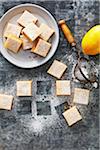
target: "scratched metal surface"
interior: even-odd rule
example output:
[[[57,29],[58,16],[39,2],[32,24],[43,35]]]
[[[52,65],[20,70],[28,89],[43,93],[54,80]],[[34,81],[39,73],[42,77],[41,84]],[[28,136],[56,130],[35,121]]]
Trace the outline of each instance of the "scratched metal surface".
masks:
[[[21,69],[14,66],[4,59],[0,53],[0,93],[10,94],[14,95],[13,107],[11,111],[0,110],[0,150],[99,150],[99,96],[98,89],[93,89],[90,94],[90,101],[88,106],[84,106],[78,105],[79,110],[83,118],[84,119],[70,128],[69,128],[61,114],[63,110],[63,106],[67,101],[71,101],[72,97],[55,97],[55,83],[56,79],[48,75],[46,72],[53,60],[57,59],[63,62],[68,65],[68,69],[63,76],[62,79],[70,79],[72,86],[72,92],[74,87],[80,87],[89,88],[89,85],[77,83],[72,81],[72,69],[77,60],[76,53],[71,49],[69,44],[65,39],[61,31],[60,32],[60,40],[58,48],[56,53],[50,61],[44,65],[35,69]],[[52,13],[56,18],[58,20],[63,18],[67,20],[68,25],[70,26],[73,33],[77,40],[80,42],[83,36],[89,28],[93,26],[99,22],[99,2],[95,0],[56,0],[52,1],[48,0],[32,0],[28,1],[18,0],[0,0],[0,17],[10,8],[16,5],[29,2],[38,4],[44,7]],[[20,98],[16,97],[16,81],[19,80],[25,80],[33,79],[33,89],[32,91],[33,95],[31,98],[27,97]],[[89,59],[94,61],[98,70],[99,59],[98,56],[93,57],[89,57]]]

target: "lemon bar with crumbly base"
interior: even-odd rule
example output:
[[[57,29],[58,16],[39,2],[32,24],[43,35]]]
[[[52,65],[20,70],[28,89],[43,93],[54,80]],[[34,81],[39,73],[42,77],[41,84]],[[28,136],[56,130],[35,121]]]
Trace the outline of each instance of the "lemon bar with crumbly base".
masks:
[[[17,37],[17,36],[10,34],[9,35],[7,39],[4,44],[4,47],[10,50],[15,53],[17,53],[19,50],[22,44],[22,40]]]
[[[32,80],[28,81],[17,81],[17,96],[32,96]]]
[[[31,41],[33,41],[37,38],[38,38],[41,33],[41,31],[39,29],[34,23],[30,23],[30,24],[26,26],[23,30],[23,34],[28,37]]]
[[[89,99],[89,95],[90,91],[87,89],[77,88],[76,87],[74,91],[74,95],[73,102],[76,103],[81,104],[88,105]]]
[[[31,13],[28,11],[26,9],[17,21],[17,24],[18,22],[21,26],[25,27],[31,23],[34,23],[32,22],[36,23],[38,19]]]
[[[43,57],[46,57],[51,47],[51,44],[41,39],[40,38],[37,44],[35,49],[34,50],[34,46],[31,51],[32,52],[39,55]]]
[[[20,33],[21,33],[22,27],[21,26],[10,23],[8,23],[6,28],[4,32],[4,37],[8,37],[10,33],[11,34],[12,34],[18,37],[19,37]]]
[[[75,107],[77,106],[74,106],[64,112],[63,115],[68,124],[68,126],[71,126],[82,119],[82,117],[79,112],[77,108]]]
[[[13,96],[11,95],[0,94],[0,109],[12,110],[11,109],[13,100]]]
[[[55,31],[47,25],[43,23],[40,25],[40,31],[42,31],[42,34],[41,32],[40,36],[43,40],[48,41],[50,37],[54,34]]]
[[[57,80],[56,83],[56,95],[60,96],[63,95],[71,95],[70,81],[68,80]]]
[[[59,79],[60,79],[67,68],[67,66],[61,62],[57,60],[54,60],[52,64],[48,70],[47,73]]]

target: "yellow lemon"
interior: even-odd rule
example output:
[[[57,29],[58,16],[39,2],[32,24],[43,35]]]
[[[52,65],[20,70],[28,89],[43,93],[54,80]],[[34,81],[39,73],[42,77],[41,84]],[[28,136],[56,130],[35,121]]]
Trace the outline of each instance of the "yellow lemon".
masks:
[[[97,26],[92,27],[85,35],[82,40],[82,49],[84,54],[89,55],[95,55],[100,53],[100,25],[95,25]]]

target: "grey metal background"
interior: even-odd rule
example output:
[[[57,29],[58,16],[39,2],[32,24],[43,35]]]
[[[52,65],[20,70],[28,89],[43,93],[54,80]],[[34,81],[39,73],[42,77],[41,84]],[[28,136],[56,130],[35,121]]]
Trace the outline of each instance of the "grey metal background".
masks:
[[[60,30],[60,42],[56,53],[52,59],[44,65],[35,69],[21,69],[14,66],[4,59],[0,53],[0,93],[12,94],[15,98],[14,99],[12,111],[0,110],[0,150],[99,150],[99,96],[98,89],[93,89],[90,94],[90,101],[88,106],[77,105],[84,119],[70,128],[69,128],[61,114],[63,110],[63,106],[67,101],[71,101],[73,97],[56,97],[55,92],[55,83],[56,79],[47,74],[46,72],[53,60],[57,59],[63,62],[68,65],[68,69],[63,76],[62,79],[71,79],[72,92],[74,87],[80,87],[89,88],[90,85],[83,84],[77,83],[72,81],[72,69],[77,60],[77,56],[75,51],[74,53],[70,46],[64,37]],[[93,26],[99,22],[99,1],[93,0],[56,0],[52,1],[48,0],[32,0],[28,1],[18,0],[15,1],[11,0],[0,0],[0,17],[10,8],[16,5],[23,3],[35,3],[40,5],[44,7],[48,10],[54,15],[57,20],[62,19],[66,19],[68,24],[72,31],[76,39],[81,42],[82,37],[86,32],[89,28]],[[19,80],[25,80],[33,79],[33,87],[32,91],[33,95],[32,97],[24,97],[20,98],[16,97],[16,81]],[[98,70],[99,58],[100,57],[97,56],[93,57],[89,57],[89,59],[94,61]]]

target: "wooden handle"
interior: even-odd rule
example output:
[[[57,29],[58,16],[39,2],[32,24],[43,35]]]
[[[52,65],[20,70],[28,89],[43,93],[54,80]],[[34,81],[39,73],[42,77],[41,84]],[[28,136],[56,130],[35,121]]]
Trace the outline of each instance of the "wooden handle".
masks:
[[[72,34],[70,30],[66,24],[64,20],[60,20],[58,24],[60,25],[63,32],[66,38],[71,45],[71,46],[75,46],[76,44],[76,43]]]

